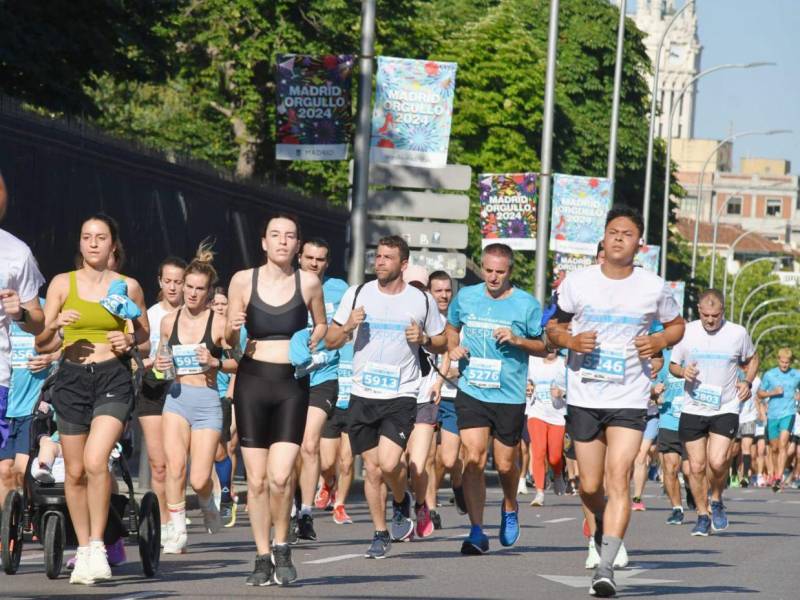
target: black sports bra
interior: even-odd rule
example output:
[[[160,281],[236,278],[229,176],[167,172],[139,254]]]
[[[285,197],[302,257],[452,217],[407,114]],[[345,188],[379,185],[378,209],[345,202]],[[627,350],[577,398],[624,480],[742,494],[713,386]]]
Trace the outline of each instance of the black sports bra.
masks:
[[[249,338],[253,340],[288,340],[298,331],[305,329],[308,325],[308,310],[302,295],[301,283],[299,270],[295,271],[295,293],[288,302],[280,306],[273,306],[264,302],[258,295],[258,278],[259,268],[253,268],[251,296],[246,309],[246,326]]]
[[[214,358],[221,360],[223,355],[223,348],[217,345],[213,342],[212,331],[212,327],[214,311],[210,309],[210,312],[203,337],[199,343],[204,344]],[[178,325],[181,308],[176,317],[168,343],[171,346],[181,345],[182,343],[179,338],[178,333]]]

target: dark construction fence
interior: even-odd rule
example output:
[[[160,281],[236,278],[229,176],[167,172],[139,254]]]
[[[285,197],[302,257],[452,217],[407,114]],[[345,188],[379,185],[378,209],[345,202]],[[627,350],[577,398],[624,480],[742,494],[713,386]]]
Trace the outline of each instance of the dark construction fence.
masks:
[[[1,226],[30,245],[46,278],[73,268],[81,220],[96,212],[105,212],[118,220],[127,256],[124,272],[142,282],[149,303],[155,299],[157,265],[166,256],[175,255],[191,259],[200,241],[209,236],[215,239],[216,265],[223,285],[236,270],[261,264],[261,227],[267,215],[280,211],[294,213],[301,222],[304,237],[323,237],[331,243],[332,260],[330,274],[343,276],[348,213],[321,200],[308,198],[277,186],[268,187],[233,181],[205,166],[166,160],[162,155],[87,128],[80,122],[46,119],[21,109],[16,101],[0,95],[0,167],[9,192],[8,214]]]

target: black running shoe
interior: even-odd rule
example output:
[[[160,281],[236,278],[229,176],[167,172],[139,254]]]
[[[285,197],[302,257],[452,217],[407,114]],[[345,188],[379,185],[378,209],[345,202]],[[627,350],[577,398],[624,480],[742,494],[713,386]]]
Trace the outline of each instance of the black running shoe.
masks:
[[[298,534],[298,521],[296,516],[291,517],[288,531],[288,544],[292,545],[296,545],[299,541]]]
[[[434,526],[434,530],[438,530],[442,529],[442,520],[440,514],[436,511],[431,509],[430,514],[431,520]]]
[[[291,548],[285,543],[280,545],[273,545],[272,559],[272,563],[274,567],[273,580],[276,584],[283,586],[288,585],[297,579],[297,572],[292,562],[291,555]]]
[[[454,501],[456,507],[459,514],[463,515],[467,513],[466,503],[463,491],[463,487],[459,486],[460,487],[453,487]]]
[[[313,518],[310,514],[300,515],[297,524],[297,535],[298,539],[314,541],[318,538],[317,537],[313,524]]]
[[[257,555],[255,561],[255,567],[252,573],[248,577],[246,581],[246,585],[253,586],[266,586],[272,584],[272,580],[274,568],[269,554],[264,555]]]

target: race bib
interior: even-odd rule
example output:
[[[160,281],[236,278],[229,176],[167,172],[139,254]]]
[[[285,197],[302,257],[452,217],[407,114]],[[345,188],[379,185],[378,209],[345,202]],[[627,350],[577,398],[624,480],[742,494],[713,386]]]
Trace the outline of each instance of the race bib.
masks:
[[[196,350],[202,344],[184,344],[172,346],[173,358],[177,376],[197,374],[207,371],[209,366],[200,364],[196,354]]]
[[[400,382],[400,367],[384,363],[368,362],[363,370],[361,383],[364,387],[372,391],[385,393],[387,392],[394,393],[399,390]]]
[[[500,377],[502,366],[500,359],[491,359],[474,357],[470,359],[467,371],[467,379],[469,384],[476,387],[490,389],[500,387]]]
[[[584,356],[583,364],[580,370],[580,376],[585,379],[589,379],[619,383],[623,382],[625,373],[625,346],[621,344],[602,344],[592,352]]]
[[[13,369],[27,368],[28,359],[36,354],[34,347],[35,341],[35,337],[31,336],[27,336],[11,335],[11,365]]]
[[[695,389],[693,397],[694,401],[710,408],[717,410],[721,407],[721,403],[722,387],[708,384],[701,384]]]
[[[336,406],[340,408],[347,408],[350,399],[352,384],[352,367],[351,363],[344,364],[340,363],[337,373],[338,379],[338,392]]]
[[[547,383],[542,383],[540,384],[536,384],[534,393],[536,400],[543,403],[552,404],[552,399],[551,386]]]

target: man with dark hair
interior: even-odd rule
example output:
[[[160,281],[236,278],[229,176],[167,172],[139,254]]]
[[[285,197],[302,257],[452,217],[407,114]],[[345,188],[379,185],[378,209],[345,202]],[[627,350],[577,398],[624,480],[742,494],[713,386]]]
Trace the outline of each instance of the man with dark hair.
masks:
[[[447,331],[450,359],[458,361],[461,373],[455,403],[458,427],[465,452],[462,483],[471,525],[470,533],[460,549],[463,554],[480,555],[489,551],[489,541],[483,530],[485,495],[484,469],[486,464],[489,438],[493,437],[493,454],[505,497],[501,505],[500,544],[507,547],[515,544],[520,534],[517,497],[519,467],[516,462],[517,447],[525,421],[526,379],[529,354],[544,354],[544,344],[541,340],[541,306],[533,296],[511,284],[513,253],[507,245],[494,243],[484,247],[481,264],[484,283],[462,288],[449,307]]]
[[[396,235],[384,236],[379,240],[378,245],[388,248],[396,248],[399,252],[400,260],[407,262],[410,256],[410,252],[408,244],[404,238]]]

